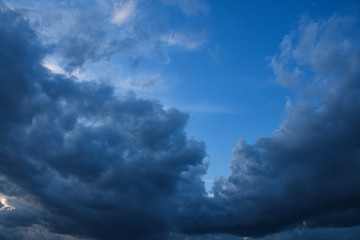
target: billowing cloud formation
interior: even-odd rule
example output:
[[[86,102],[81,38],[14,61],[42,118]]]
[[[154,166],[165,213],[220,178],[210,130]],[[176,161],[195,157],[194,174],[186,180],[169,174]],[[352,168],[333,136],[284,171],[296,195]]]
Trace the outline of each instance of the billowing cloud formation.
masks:
[[[298,29],[286,36],[281,44],[279,53],[270,60],[279,84],[293,88],[297,97],[286,104],[286,116],[280,128],[270,138],[261,138],[253,145],[241,140],[235,148],[230,178],[218,178],[213,187],[214,198],[206,195],[201,177],[206,171],[204,143],[186,137],[184,127],[188,119],[187,115],[175,109],[166,110],[156,101],[141,99],[132,94],[117,96],[110,85],[92,82],[79,82],[65,75],[55,74],[43,66],[43,60],[47,53],[37,35],[18,11],[8,9],[0,2],[0,162],[0,239],[47,239],[51,240],[100,239],[185,239],[187,234],[205,234],[192,237],[192,239],[213,239],[215,233],[223,233],[217,239],[237,239],[226,234],[254,237],[263,236],[267,239],[277,238],[304,239],[315,239],[330,233],[339,238],[346,231],[350,238],[359,234],[359,227],[347,228],[360,225],[360,151],[360,126],[360,73],[359,24],[357,18],[336,16],[324,21],[316,22],[303,18]],[[83,36],[60,38],[59,47],[69,54],[64,60],[69,67],[112,56],[112,51],[103,51],[102,42],[91,37],[102,33],[90,31]],[[75,45],[77,37],[81,43],[86,43],[81,50]],[[119,42],[105,46],[125,46]],[[135,6],[126,8],[132,13]]]
[[[234,158],[231,163],[231,176],[227,178],[219,178],[214,185],[214,198],[202,206],[199,214],[190,221],[191,213],[185,216],[187,220],[182,229],[190,233],[222,232],[245,236],[261,236],[293,227],[312,228],[356,226],[360,224],[360,139],[360,69],[360,31],[358,19],[351,17],[344,17],[335,15],[328,20],[315,22],[305,18],[300,22],[299,28],[285,37],[280,47],[280,52],[272,58],[271,64],[274,68],[276,77],[279,82],[293,88],[297,96],[292,103],[289,99],[286,108],[286,116],[281,126],[271,137],[261,138],[254,144],[248,144],[242,139],[233,150]],[[188,207],[199,208],[195,204]]]
[[[158,102],[136,98],[132,93],[125,96],[115,96],[112,87],[101,83],[77,82],[62,75],[54,74],[41,65],[45,53],[34,32],[19,13],[3,8],[0,13],[0,129],[0,190],[14,210],[0,213],[0,239],[23,239],[26,234],[28,239],[73,239],[65,234],[96,239],[161,239],[176,228],[173,224],[183,200],[205,194],[203,183],[199,178],[206,172],[206,165],[202,162],[205,155],[204,144],[193,139],[187,139],[183,129],[188,119],[187,115],[175,109],[165,110]]]

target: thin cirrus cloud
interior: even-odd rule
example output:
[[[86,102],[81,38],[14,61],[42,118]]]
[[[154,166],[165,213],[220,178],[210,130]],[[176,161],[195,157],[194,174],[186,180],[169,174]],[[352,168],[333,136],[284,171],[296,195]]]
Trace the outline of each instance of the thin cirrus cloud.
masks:
[[[174,108],[164,108],[158,101],[139,98],[132,93],[117,95],[113,85],[99,81],[74,81],[73,77],[56,71],[56,64],[45,66],[44,59],[51,51],[28,20],[24,11],[10,10],[0,1],[0,84],[0,193],[0,239],[25,239],[71,240],[84,239],[94,240],[121,239],[236,239],[241,236],[249,239],[253,237],[303,239],[323,239],[330,235],[340,239],[345,231],[348,237],[358,236],[360,221],[359,137],[360,107],[359,103],[360,87],[360,73],[359,20],[354,16],[335,15],[326,20],[316,21],[306,18],[301,19],[299,26],[284,38],[278,53],[271,58],[270,64],[279,83],[292,88],[296,94],[291,104],[286,104],[284,121],[271,137],[261,138],[252,145],[242,140],[234,147],[230,178],[221,177],[214,181],[212,197],[207,194],[202,178],[207,170],[205,143],[186,136],[184,128],[188,120],[188,115]],[[66,67],[82,66],[88,61],[103,60],[122,50],[107,51],[100,39],[90,39],[102,33],[95,24],[88,34],[81,31],[78,36],[66,32],[60,40]],[[142,82],[135,81],[136,87],[145,87]],[[139,39],[148,39],[140,32]],[[81,29],[79,22],[74,29]]]

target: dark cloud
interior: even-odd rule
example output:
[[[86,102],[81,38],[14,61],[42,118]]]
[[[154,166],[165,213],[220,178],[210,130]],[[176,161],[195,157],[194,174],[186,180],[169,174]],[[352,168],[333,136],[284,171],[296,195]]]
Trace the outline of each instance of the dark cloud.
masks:
[[[353,227],[351,228],[326,228],[312,229],[300,228],[289,231],[277,233],[261,238],[261,240],[275,240],[279,239],[284,240],[315,240],[319,239],[338,240],[353,240],[358,239],[360,232],[360,227]],[[254,240],[254,238],[250,238],[247,240]]]
[[[360,232],[360,227],[340,228],[326,228],[310,229],[302,226],[297,228],[268,235],[260,238],[256,237],[246,237],[246,238],[233,235],[225,234],[205,234],[188,236],[179,234],[171,236],[171,239],[178,240],[188,239],[195,240],[251,240],[317,240],[321,239],[334,240],[358,240]]]
[[[161,239],[176,229],[174,222],[185,198],[196,198],[205,194],[204,185],[200,178],[206,172],[206,166],[203,162],[205,147],[203,143],[185,137],[184,128],[189,116],[175,109],[166,110],[157,101],[140,99],[130,93],[124,96],[115,96],[112,87],[101,83],[77,82],[62,75],[53,74],[41,65],[45,52],[33,30],[18,12],[4,9],[0,13],[0,130],[0,189],[15,209],[0,213],[0,226],[3,230],[1,239],[23,239],[25,234],[30,239],[70,239],[66,235],[99,239]]]
[[[201,177],[206,173],[207,165],[202,161],[206,154],[204,143],[188,138],[183,130],[189,116],[175,109],[165,109],[157,101],[137,98],[134,94],[116,96],[113,87],[102,83],[78,82],[63,75],[53,74],[41,64],[47,53],[37,35],[19,12],[8,9],[0,2],[0,162],[0,190],[10,208],[0,211],[0,239],[49,239],[53,240],[98,239],[185,239],[189,233],[192,239],[238,239],[227,234],[274,239],[317,239],[322,238],[355,239],[359,234],[360,216],[360,141],[360,116],[359,25],[356,18],[335,16],[325,21],[314,22],[303,18],[299,28],[284,38],[279,53],[271,61],[278,82],[294,89],[297,97],[286,105],[286,116],[281,126],[271,137],[261,138],[254,144],[248,144],[242,139],[235,148],[230,177],[217,179],[213,187],[214,197],[207,197]],[[87,43],[88,35],[63,38],[62,46],[70,66],[76,66],[87,60],[102,58],[96,51],[103,43],[91,38],[102,33],[96,26]],[[87,42],[81,50],[75,43]],[[75,60],[71,61],[72,53],[76,53]]]
[[[259,236],[301,226],[305,228],[328,228],[356,226],[360,224],[360,139],[360,106],[359,102],[360,94],[360,47],[359,42],[360,32],[358,20],[354,17],[334,16],[328,20],[316,22],[303,18],[298,29],[284,38],[278,55],[274,56],[271,62],[277,78],[282,84],[292,87],[297,94],[293,103],[289,100],[286,107],[286,116],[281,126],[271,137],[261,138],[254,144],[248,144],[242,139],[233,150],[234,158],[231,163],[231,176],[227,178],[219,178],[214,185],[214,198],[187,206],[189,211],[184,213],[183,230],[189,233],[228,233],[243,236]],[[201,209],[198,215],[193,216],[194,209]],[[357,238],[360,232],[355,231]]]

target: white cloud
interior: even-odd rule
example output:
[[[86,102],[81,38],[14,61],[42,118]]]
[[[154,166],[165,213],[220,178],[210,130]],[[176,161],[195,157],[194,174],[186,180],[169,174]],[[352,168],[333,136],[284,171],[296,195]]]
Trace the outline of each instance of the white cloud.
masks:
[[[197,39],[194,37],[189,37],[184,34],[180,33],[169,33],[171,34],[163,35],[160,39],[168,46],[176,46],[184,48],[190,50],[196,49],[202,46],[203,45],[205,41],[202,39]]]
[[[54,58],[47,57],[43,60],[42,65],[53,73],[58,74],[63,74],[67,76],[69,75],[59,64]]]
[[[112,18],[112,22],[115,24],[120,25],[128,21],[136,15],[136,2],[132,0],[131,1],[123,2],[116,4],[115,3],[113,16]]]
[[[86,80],[87,80],[88,77],[85,72],[81,70],[78,68],[76,68],[72,71],[67,71],[61,66],[59,58],[52,56],[48,56],[44,58],[42,62],[42,66],[43,66],[46,68],[51,72],[55,74],[62,74],[69,78],[72,77],[76,77],[73,79],[81,81]]]

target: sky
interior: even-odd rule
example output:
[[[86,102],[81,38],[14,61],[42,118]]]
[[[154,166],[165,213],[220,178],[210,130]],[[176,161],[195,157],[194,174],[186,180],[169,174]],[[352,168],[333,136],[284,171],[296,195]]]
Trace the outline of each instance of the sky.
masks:
[[[0,0],[0,240],[114,240],[121,239],[168,240],[237,240],[360,239],[360,227],[360,6],[357,1],[299,1],[131,0]]]

